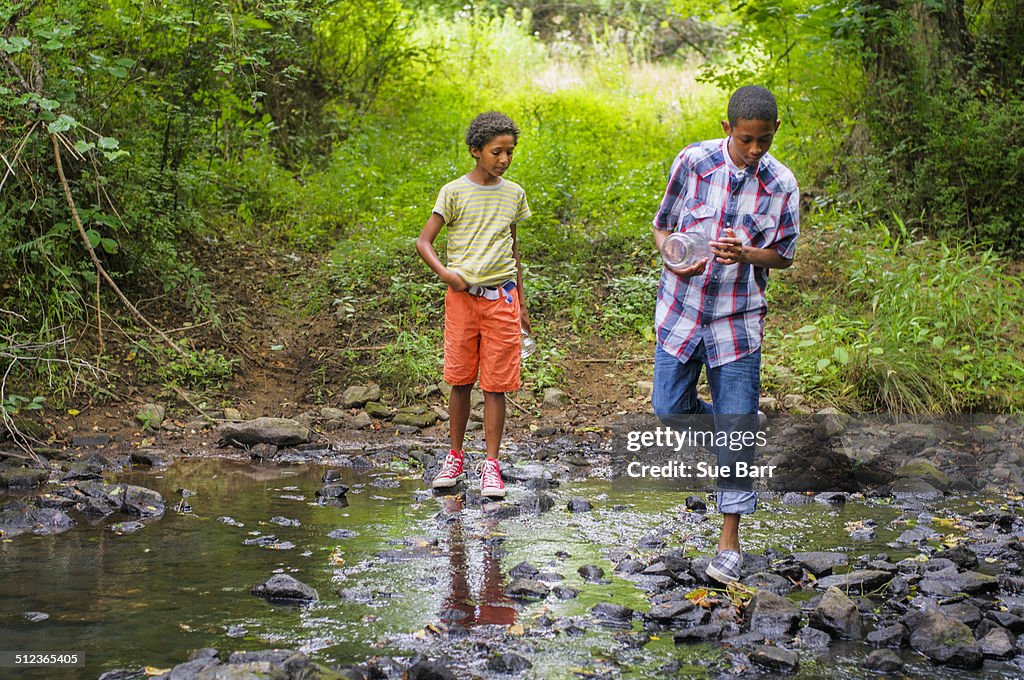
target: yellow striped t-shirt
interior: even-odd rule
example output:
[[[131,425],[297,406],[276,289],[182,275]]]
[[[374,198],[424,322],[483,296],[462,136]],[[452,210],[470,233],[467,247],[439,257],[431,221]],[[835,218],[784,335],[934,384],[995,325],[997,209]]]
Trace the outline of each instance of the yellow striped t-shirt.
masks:
[[[510,226],[529,217],[531,213],[523,188],[514,182],[502,179],[495,185],[479,185],[463,176],[443,186],[432,211],[441,216],[448,228],[447,245],[448,268],[457,273],[470,285],[496,285],[516,278],[516,264],[513,256]]]

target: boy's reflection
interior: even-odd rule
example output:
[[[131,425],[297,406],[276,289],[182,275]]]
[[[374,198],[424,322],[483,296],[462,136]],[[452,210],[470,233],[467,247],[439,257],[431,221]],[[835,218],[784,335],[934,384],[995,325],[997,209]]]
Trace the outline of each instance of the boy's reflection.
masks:
[[[482,549],[482,581],[475,598],[471,594],[468,571],[467,554],[463,523],[463,499],[461,495],[442,497],[443,510],[449,519],[448,545],[450,560],[450,591],[444,602],[440,617],[445,623],[458,623],[464,626],[496,624],[497,625],[514,625],[516,612],[511,599],[504,594],[504,580],[501,572],[500,559],[495,555],[496,546],[494,541],[482,540],[478,543]],[[496,528],[496,520],[483,518],[481,522],[482,538],[486,539]]]

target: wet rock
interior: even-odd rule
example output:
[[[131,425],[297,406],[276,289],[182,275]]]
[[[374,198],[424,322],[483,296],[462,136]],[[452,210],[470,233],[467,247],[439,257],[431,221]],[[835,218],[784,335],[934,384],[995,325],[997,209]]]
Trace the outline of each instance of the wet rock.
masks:
[[[281,649],[275,649],[271,650],[243,651],[238,652],[234,652],[229,655],[228,663],[234,665],[241,664],[262,663],[266,663],[279,666],[295,654],[295,650]]]
[[[244,523],[239,522],[231,517],[226,516],[222,516],[217,518],[218,522],[231,526],[240,527],[245,527]]]
[[[813,502],[813,497],[801,492],[786,492],[780,501],[785,505],[790,506],[797,506],[806,505]]]
[[[111,443],[111,438],[108,434],[102,433],[96,433],[98,434],[76,435],[72,437],[71,446],[78,448],[87,448],[102,447]]]
[[[269,521],[274,524],[285,527],[296,527],[301,526],[301,522],[296,519],[292,519],[281,516],[274,516]]]
[[[457,676],[444,664],[440,662],[423,659],[412,665],[402,674],[403,680],[457,680]]]
[[[949,476],[938,469],[931,463],[925,460],[919,459],[904,465],[895,471],[896,478],[904,478],[919,479],[923,480],[936,489],[946,491],[950,486],[951,482]]]
[[[962,592],[974,595],[980,593],[993,592],[998,589],[998,580],[993,576],[972,571],[958,572],[952,567],[938,571],[929,573],[918,583],[919,590],[925,594],[947,597]]]
[[[150,429],[154,430],[160,427],[165,417],[166,411],[164,406],[153,403],[147,403],[138,410],[135,415],[135,419],[142,424],[144,429]]]
[[[248,633],[248,629],[242,626],[232,625],[227,628],[225,635],[230,638],[236,638],[245,637]]]
[[[132,485],[125,486],[121,510],[126,513],[144,517],[157,517],[163,515],[165,511],[165,503],[161,494],[151,489]]]
[[[873,651],[861,662],[860,667],[869,670],[885,673],[895,673],[903,668],[903,662],[899,655],[889,649],[878,649]]]
[[[263,417],[239,423],[224,423],[219,426],[217,431],[224,443],[244,447],[249,447],[263,443],[278,446],[290,446],[310,442],[310,429],[293,419]]]
[[[145,527],[145,523],[134,521],[122,522],[110,524],[107,529],[119,535],[133,534],[139,531]]]
[[[993,658],[1010,658],[1015,656],[1017,640],[1009,631],[1003,628],[994,628],[985,635],[979,642],[982,652],[986,657]]]
[[[378,385],[371,384],[367,386],[359,385],[354,385],[347,388],[341,398],[342,405],[346,408],[360,408],[371,402],[376,402],[380,400],[382,393]]]
[[[825,576],[831,575],[834,567],[839,566],[845,566],[849,563],[847,555],[841,553],[823,552],[798,552],[793,554],[793,558],[807,571],[817,578]]]
[[[649,534],[643,537],[638,541],[637,546],[638,548],[647,549],[656,549],[663,548],[666,543],[665,539],[661,535],[654,533],[656,534]]]
[[[948,616],[960,621],[972,629],[980,623],[982,617],[982,613],[980,609],[969,602],[963,601],[939,606],[939,611]]]
[[[75,522],[62,511],[51,508],[34,508],[19,501],[15,501],[0,507],[0,537],[6,538],[26,533],[32,533],[38,535],[48,535],[61,533],[75,526]]]
[[[318,594],[314,589],[291,576],[284,574],[275,574],[264,583],[253,586],[251,590],[252,594],[271,601],[292,602],[309,602],[318,600]]]
[[[82,461],[67,463],[62,466],[65,472],[60,476],[60,482],[94,481],[102,481],[103,466],[92,462]]]
[[[789,672],[795,672],[799,666],[799,658],[797,653],[777,647],[764,645],[757,645],[750,654],[750,660],[759,665],[776,671]]]
[[[901,478],[893,482],[890,488],[891,495],[898,500],[907,499],[914,499],[927,501],[931,500],[935,500],[943,497],[943,492],[937,489],[927,482],[921,479],[913,478]]]
[[[532,579],[520,578],[515,578],[505,589],[505,594],[510,597],[518,599],[543,598],[547,597],[550,591],[549,587],[543,583]]]
[[[801,629],[797,632],[794,638],[794,643],[800,647],[805,649],[816,650],[823,650],[828,648],[832,641],[831,635],[821,630],[809,626]]]
[[[193,661],[203,659],[220,659],[219,651],[213,648],[205,647],[207,648],[201,648],[194,651],[189,655],[188,661]]]
[[[28,612],[24,612],[22,615],[23,618],[32,623],[37,623],[49,619],[50,617],[49,613],[41,612],[32,611]]]
[[[527,562],[523,561],[509,570],[509,576],[514,579],[516,578],[535,579],[539,573],[539,569]]]
[[[821,590],[826,590],[831,587],[836,587],[842,591],[857,594],[869,593],[879,588],[893,577],[885,570],[855,570],[846,574],[829,576],[825,577],[814,582],[814,588]]]
[[[520,512],[524,514],[537,516],[554,508],[554,499],[548,494],[541,492],[530,492],[522,497],[519,503]]]
[[[897,648],[902,647],[908,637],[908,632],[905,626],[899,623],[894,624],[882,627],[868,633],[866,637],[869,644],[876,647],[888,647]]]
[[[934,540],[938,538],[938,534],[928,526],[920,525],[904,531],[895,541],[895,545],[910,545],[919,544],[930,540]]]
[[[218,658],[204,658],[189,661],[175,666],[171,669],[170,673],[166,676],[167,680],[196,680],[200,673],[221,664]],[[204,674],[205,677],[209,677],[209,674]]]
[[[764,572],[760,572],[746,577],[741,580],[742,584],[749,587],[783,596],[791,592],[792,586],[791,582],[781,575]]]
[[[591,512],[592,508],[590,501],[582,497],[577,496],[570,499],[567,506],[567,510],[571,513]]]
[[[981,648],[966,625],[935,610],[928,610],[921,616],[917,626],[913,630],[910,637],[910,645],[936,663],[970,669],[982,667],[984,657]]]
[[[698,607],[692,602],[684,598],[656,604],[644,615],[645,620],[660,623],[667,623],[681,618],[693,612]]]
[[[985,614],[985,618],[1000,627],[1004,628],[1017,635],[1024,633],[1024,618],[1008,611],[991,610]]]
[[[847,500],[847,494],[840,492],[828,491],[826,492],[818,493],[813,497],[814,502],[829,505],[836,505],[845,504]]]
[[[48,468],[20,467],[2,467],[0,470],[0,488],[32,488],[44,483],[49,479],[50,472]]]
[[[978,558],[976,553],[969,547],[965,545],[959,545],[954,548],[942,550],[934,555],[934,558],[949,559],[959,568],[964,570],[973,569],[978,566]]]
[[[614,571],[625,574],[635,574],[643,572],[646,567],[644,563],[639,560],[632,558],[626,558],[621,561],[615,566]]]
[[[693,496],[687,496],[685,500],[685,506],[688,511],[693,512],[705,514],[707,511],[707,504],[703,499]]]
[[[336,540],[340,540],[353,538],[359,536],[359,533],[348,529],[336,529],[327,534],[328,537]]]
[[[316,492],[316,497],[321,500],[337,500],[345,497],[349,489],[349,487],[343,484],[338,483],[326,484]]]
[[[768,639],[779,639],[787,637],[797,630],[800,624],[801,612],[799,606],[786,598],[766,591],[759,591],[750,602],[747,608],[748,626],[750,631],[761,633]]]
[[[860,639],[863,624],[861,614],[855,603],[836,587],[829,587],[816,607],[809,615],[809,621],[810,625],[826,632],[835,638]]]
[[[495,654],[489,658],[487,664],[487,669],[500,673],[511,674],[520,673],[533,667],[532,663],[522,656],[512,653]]]
[[[606,624],[628,626],[633,617],[634,609],[608,602],[603,602],[595,605],[590,610],[592,615],[601,623]]]
[[[136,669],[116,669],[105,672],[99,676],[98,680],[144,680],[149,677],[144,667]]]
[[[594,565],[583,565],[578,570],[578,574],[585,580],[589,582],[599,582],[604,577],[605,573],[601,567]]]
[[[580,591],[571,587],[563,586],[555,586],[550,591],[552,595],[561,600],[570,599],[577,597]]]
[[[133,451],[130,456],[130,462],[134,465],[147,466],[157,468],[165,468],[172,464],[173,460],[173,456],[166,451],[160,449],[148,448]]]
[[[723,628],[721,624],[714,623],[712,624],[701,625],[676,631],[673,637],[675,644],[682,644],[702,642],[720,638],[722,633]]]

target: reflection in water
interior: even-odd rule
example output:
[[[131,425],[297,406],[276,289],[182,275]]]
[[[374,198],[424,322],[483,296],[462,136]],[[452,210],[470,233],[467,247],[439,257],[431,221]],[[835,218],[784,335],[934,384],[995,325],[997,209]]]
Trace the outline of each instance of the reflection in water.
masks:
[[[501,625],[512,625],[515,621],[516,610],[509,598],[505,595],[500,560],[496,554],[496,541],[486,540],[496,529],[496,519],[482,519],[481,524],[482,539],[478,544],[482,554],[482,571],[478,590],[475,597],[471,591],[464,526],[463,499],[460,495],[443,497],[442,502],[445,511],[451,519],[448,528],[450,591],[445,599],[440,615],[441,621],[456,622],[464,626],[496,624]]]

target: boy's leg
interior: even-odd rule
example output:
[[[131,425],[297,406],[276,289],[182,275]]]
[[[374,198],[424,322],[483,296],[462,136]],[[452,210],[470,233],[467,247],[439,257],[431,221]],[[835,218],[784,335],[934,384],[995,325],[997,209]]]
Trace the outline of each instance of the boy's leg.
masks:
[[[494,392],[484,391],[484,425],[487,455],[487,459],[497,459],[502,439],[506,413],[506,398],[504,392]]]
[[[464,439],[471,408],[471,398],[473,383],[453,386],[449,399],[449,422],[451,449],[456,452],[461,452],[464,448]]]
[[[711,405],[699,399],[697,392],[697,384],[704,360],[703,344],[685,363],[663,350],[659,344],[655,351],[652,403],[655,414],[664,424],[677,429],[684,429],[687,425],[681,416],[698,415],[708,415],[712,413]]]
[[[755,452],[754,438],[758,430],[758,409],[760,386],[760,350],[737,360],[708,370],[708,378],[715,410],[715,426],[718,433],[725,433],[728,444],[717,447],[718,466],[730,468],[729,476],[718,476],[717,506],[723,514],[723,526],[718,545],[718,552],[707,572],[719,581],[737,581],[742,560],[739,537],[740,516],[755,512],[757,504],[756,494],[752,490],[753,478],[748,475],[737,476],[738,463],[745,463],[748,471],[753,464]]]

